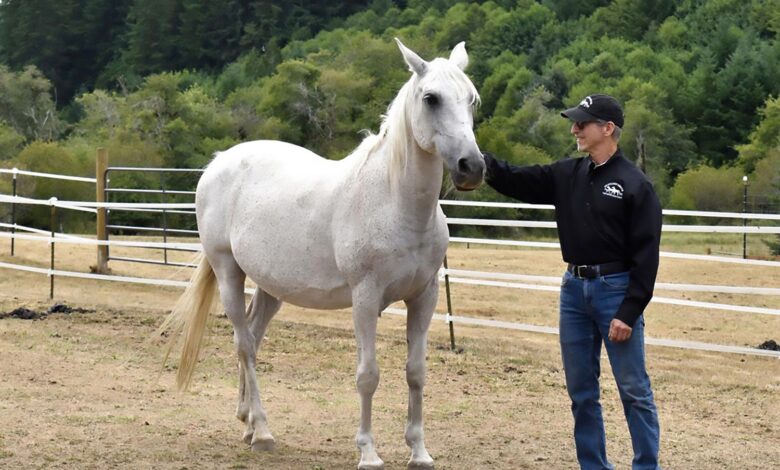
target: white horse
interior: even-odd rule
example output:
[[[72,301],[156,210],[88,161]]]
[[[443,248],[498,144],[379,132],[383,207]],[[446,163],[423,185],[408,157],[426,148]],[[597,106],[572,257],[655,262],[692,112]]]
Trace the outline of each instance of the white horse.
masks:
[[[226,314],[234,326],[234,341],[238,351],[240,385],[237,415],[247,426],[243,439],[255,450],[271,450],[274,444],[261,403],[255,369],[256,354],[268,324],[283,302],[317,309],[337,309],[352,306],[358,357],[356,378],[360,399],[360,422],[356,440],[361,456],[358,469],[384,468],[377,454],[371,430],[372,399],[379,382],[375,340],[378,316],[389,304],[403,299],[407,308],[408,360],[406,366],[409,400],[405,439],[411,450],[410,468],[433,468],[433,461],[424,444],[422,408],[427,333],[438,296],[437,273],[448,246],[448,227],[438,203],[445,162],[456,188],[468,191],[481,185],[486,167],[473,135],[473,108],[478,101],[478,93],[463,71],[469,61],[463,42],[454,47],[448,59],[440,58],[427,62],[396,40],[405,60],[413,74],[390,106],[377,135],[369,135],[352,154],[340,161],[328,161],[303,148],[277,141],[245,142],[215,156],[198,183],[196,199],[197,218],[204,255],[186,292],[161,328],[172,330],[172,340],[183,333],[184,343],[177,381],[180,388],[189,386],[217,286]],[[247,275],[258,287],[247,310],[245,303],[244,283]]]

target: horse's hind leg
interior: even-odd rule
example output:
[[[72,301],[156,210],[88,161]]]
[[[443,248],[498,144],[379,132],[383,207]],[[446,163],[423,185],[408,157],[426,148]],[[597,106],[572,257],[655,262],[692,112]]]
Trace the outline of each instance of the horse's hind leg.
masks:
[[[246,313],[250,329],[255,339],[255,359],[262,343],[268,325],[281,306],[281,302],[258,288],[253,296]],[[247,425],[243,438],[247,444],[251,444],[255,433],[255,429],[252,421],[248,419],[252,399],[246,386],[246,374],[239,362],[239,401],[236,416]],[[268,432],[267,436],[259,435],[260,441],[263,442],[264,437],[273,440]],[[249,373],[257,375],[252,369]]]
[[[236,411],[236,417],[243,422],[247,424],[249,413],[249,407],[250,401],[247,396],[246,391],[246,383],[242,366],[240,362],[238,364],[239,389],[238,398],[238,403]],[[249,318],[256,302],[255,300],[256,294],[252,298],[246,312],[247,319]],[[246,433],[243,439],[246,440]]]
[[[230,253],[211,253],[209,258],[216,276],[224,309],[234,328],[234,342],[236,346],[241,371],[245,381],[243,393],[249,397],[248,412],[246,416],[247,424],[255,430],[251,443],[253,449],[264,450],[273,448],[274,440],[267,428],[266,416],[260,402],[259,391],[255,374],[255,356],[257,345],[254,334],[250,329],[250,321],[246,314],[245,307],[244,283],[246,276],[235,261]]]

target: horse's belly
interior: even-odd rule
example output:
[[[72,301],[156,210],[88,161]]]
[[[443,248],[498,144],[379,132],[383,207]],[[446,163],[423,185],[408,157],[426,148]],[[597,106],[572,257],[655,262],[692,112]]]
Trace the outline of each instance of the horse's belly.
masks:
[[[346,281],[339,283],[334,279],[330,279],[326,282],[316,282],[317,278],[304,278],[296,279],[280,277],[278,273],[271,274],[267,273],[247,273],[249,277],[259,288],[278,299],[301,307],[321,309],[336,309],[349,307],[352,303],[351,290]]]
[[[247,276],[263,290],[280,300],[304,307],[324,309],[344,308],[351,305],[351,291],[344,275],[339,271],[325,237],[301,238],[295,237],[295,231],[288,230],[276,231],[263,231],[258,229],[257,231],[249,231],[233,240],[234,257]]]
[[[350,307],[352,304],[351,290],[347,285],[338,289],[323,290],[315,288],[308,288],[291,292],[281,293],[278,298],[283,301],[302,307],[320,309],[338,309]]]

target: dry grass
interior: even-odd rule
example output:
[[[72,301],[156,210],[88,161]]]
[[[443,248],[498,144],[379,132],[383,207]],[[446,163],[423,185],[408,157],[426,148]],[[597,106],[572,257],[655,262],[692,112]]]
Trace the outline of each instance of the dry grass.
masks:
[[[203,359],[196,372],[192,393],[174,394],[172,365],[156,380],[163,344],[145,342],[180,293],[178,289],[70,279],[56,279],[56,300],[97,310],[93,313],[54,315],[39,321],[0,319],[0,468],[261,468],[302,469],[354,467],[359,457],[353,441],[358,419],[358,402],[354,384],[355,348],[348,311],[312,311],[286,305],[271,326],[258,367],[264,401],[278,446],[273,453],[252,454],[240,440],[243,427],[233,416],[237,394],[236,364],[228,321],[217,316]],[[440,468],[573,468],[575,464],[570,420],[556,336],[458,326],[455,331],[464,354],[449,353],[446,324],[435,323],[430,334],[425,414],[428,447]],[[732,468],[768,468],[780,459],[780,361],[773,359],[648,347],[648,362],[662,421],[662,464],[673,469]],[[409,453],[403,441],[406,406],[404,322],[400,317],[386,316],[380,321],[378,345],[382,378],[375,400],[375,436],[388,469],[403,468]],[[753,346],[769,338],[779,339],[780,319],[771,316],[652,305],[646,315],[649,336]],[[553,293],[453,285],[454,309],[457,314],[557,326],[557,295]],[[454,248],[449,255],[451,268],[559,276],[563,266],[557,252],[547,251]],[[777,269],[663,259],[659,281],[778,287]],[[0,312],[24,305],[39,308],[48,306],[48,280],[40,275],[0,270]],[[630,467],[630,442],[609,368],[605,364],[602,396],[611,458],[620,469]],[[85,271],[94,260],[94,249],[64,244],[56,246],[58,269]],[[18,257],[8,257],[8,240],[1,240],[0,261],[47,266],[48,248],[31,242],[18,242]],[[190,271],[135,264],[114,263],[115,274],[185,279]],[[776,297],[685,294],[685,298],[780,308]],[[115,249],[131,256],[140,256],[136,251]]]

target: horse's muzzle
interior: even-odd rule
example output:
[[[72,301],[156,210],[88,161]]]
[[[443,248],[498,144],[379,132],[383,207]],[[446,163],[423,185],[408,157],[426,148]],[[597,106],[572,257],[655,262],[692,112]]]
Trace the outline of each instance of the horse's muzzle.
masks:
[[[479,187],[483,183],[486,167],[483,157],[480,155],[477,157],[463,157],[458,160],[457,165],[457,169],[451,170],[451,175],[453,183],[458,190],[465,191],[470,191]]]

